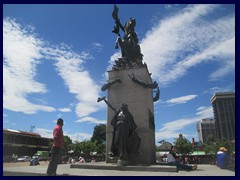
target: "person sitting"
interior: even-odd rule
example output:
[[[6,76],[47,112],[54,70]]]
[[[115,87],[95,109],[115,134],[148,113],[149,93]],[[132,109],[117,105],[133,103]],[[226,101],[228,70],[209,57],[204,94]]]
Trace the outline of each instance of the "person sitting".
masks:
[[[231,159],[229,155],[227,155],[227,149],[224,147],[220,147],[219,151],[217,153],[217,166],[221,169],[227,169],[230,165],[230,163]]]
[[[79,159],[79,163],[85,163],[85,161],[84,157],[80,157]]]
[[[176,165],[176,166],[178,169],[181,168],[188,171],[195,170],[197,169],[197,165],[195,164],[193,165],[180,163],[177,159],[175,152],[175,150],[176,150],[174,146],[171,146],[171,149],[168,155],[167,156],[167,162],[170,164]]]
[[[30,162],[30,166],[35,166],[40,165],[40,164],[38,160],[38,158],[33,158]]]

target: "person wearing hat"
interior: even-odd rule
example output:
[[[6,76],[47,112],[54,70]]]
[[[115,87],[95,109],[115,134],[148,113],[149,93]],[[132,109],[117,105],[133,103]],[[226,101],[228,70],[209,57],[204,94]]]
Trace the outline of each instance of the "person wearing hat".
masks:
[[[61,157],[61,151],[63,148],[64,147],[63,132],[62,128],[63,124],[63,120],[64,119],[60,118],[57,120],[57,124],[53,131],[53,136],[54,140],[51,152],[51,158],[50,162],[48,166],[47,173],[48,176],[54,176],[56,175],[56,171],[57,169],[58,163]]]
[[[225,169],[229,166],[231,159],[229,155],[227,155],[227,149],[224,147],[220,147],[219,151],[217,153],[217,166],[221,169]]]

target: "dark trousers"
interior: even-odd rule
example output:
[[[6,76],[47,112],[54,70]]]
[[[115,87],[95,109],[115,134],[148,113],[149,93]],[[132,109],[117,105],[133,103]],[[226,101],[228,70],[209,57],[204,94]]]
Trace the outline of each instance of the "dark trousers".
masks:
[[[172,164],[176,165],[179,170],[180,168],[185,170],[190,171],[192,170],[192,165],[183,164],[178,161],[174,161],[176,162],[169,162]]]
[[[61,154],[60,148],[58,147],[53,147],[52,150],[51,158],[50,162],[48,166],[47,173],[49,175],[56,175],[56,172],[58,164]]]

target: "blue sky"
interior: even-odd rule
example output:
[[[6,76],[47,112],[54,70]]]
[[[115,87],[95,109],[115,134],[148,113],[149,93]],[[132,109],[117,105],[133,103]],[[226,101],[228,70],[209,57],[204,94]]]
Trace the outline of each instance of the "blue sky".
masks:
[[[3,128],[7,128],[26,131],[30,131],[30,126],[35,126],[34,131],[45,137],[52,137],[52,131],[58,117],[62,117],[64,121],[64,134],[69,136],[74,141],[80,141],[91,138],[94,126],[100,123],[106,123],[107,113],[107,106],[103,103],[97,103],[97,97],[106,96],[108,92],[101,92],[101,87],[107,80],[107,72],[111,67],[113,63],[121,54],[119,50],[114,49],[116,35],[112,32],[114,24],[112,17],[113,5],[109,4],[88,5],[84,4],[44,5],[11,4],[3,6]],[[226,4],[213,5],[205,4],[125,4],[119,4],[119,17],[123,25],[131,17],[135,18],[137,23],[135,29],[139,39],[144,62],[146,62],[154,80],[158,82],[161,93],[159,102],[154,103],[156,144],[162,139],[172,142],[181,133],[190,140],[194,138],[198,141],[196,123],[203,118],[214,117],[210,100],[215,92],[235,91],[235,6]]]

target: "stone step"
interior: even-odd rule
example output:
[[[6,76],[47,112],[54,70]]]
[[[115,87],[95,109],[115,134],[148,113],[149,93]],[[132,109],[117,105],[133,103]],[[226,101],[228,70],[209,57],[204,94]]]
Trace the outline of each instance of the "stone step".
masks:
[[[105,163],[98,164],[97,162],[96,164],[92,163],[75,163],[70,165],[70,168],[90,169],[95,169],[112,170],[130,171],[145,171],[162,172],[178,172],[176,166],[163,165],[151,165],[147,166],[145,165],[127,166],[120,166],[116,164]]]

